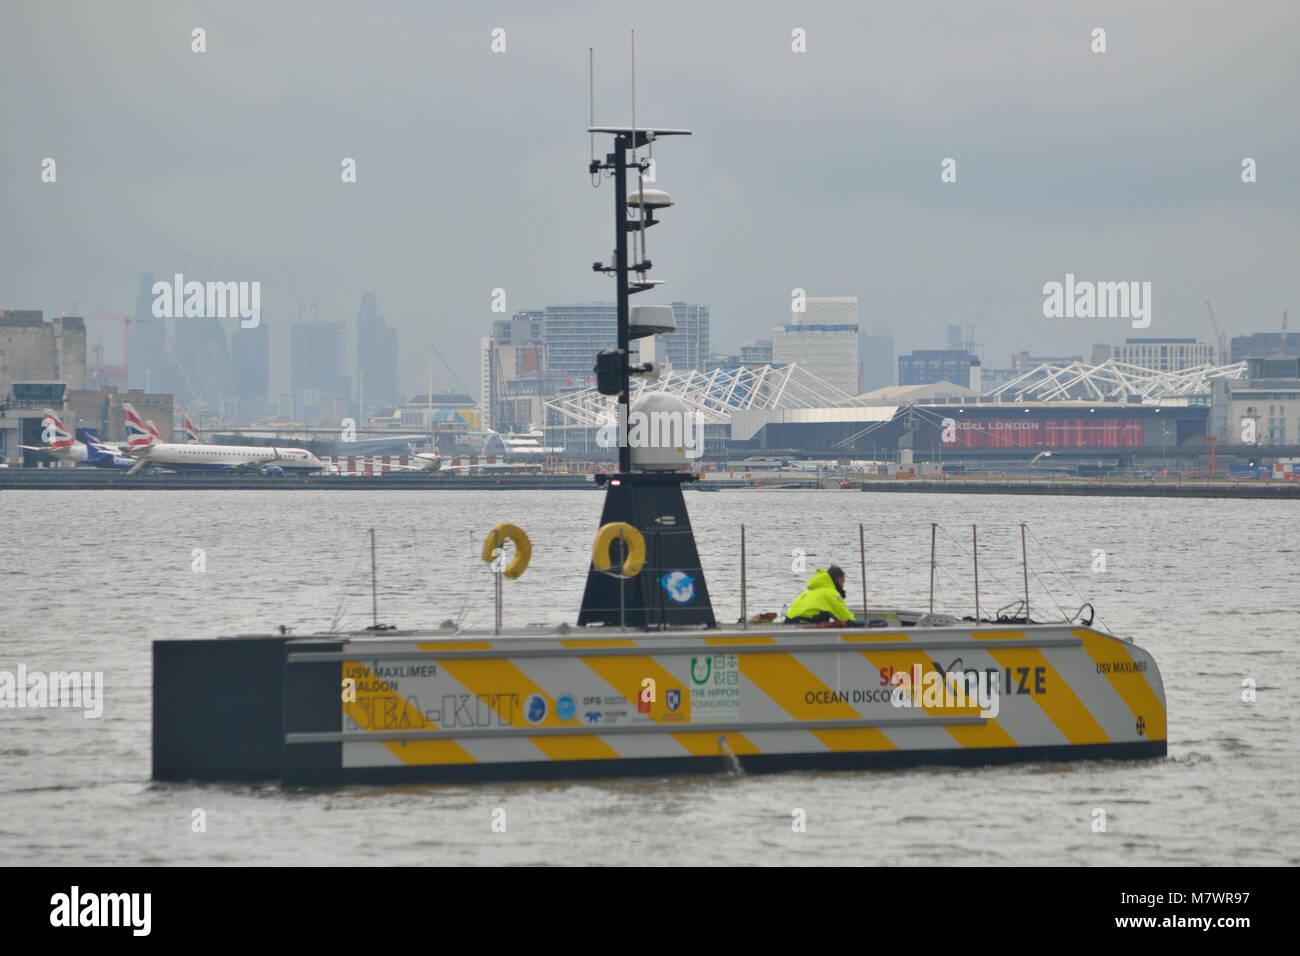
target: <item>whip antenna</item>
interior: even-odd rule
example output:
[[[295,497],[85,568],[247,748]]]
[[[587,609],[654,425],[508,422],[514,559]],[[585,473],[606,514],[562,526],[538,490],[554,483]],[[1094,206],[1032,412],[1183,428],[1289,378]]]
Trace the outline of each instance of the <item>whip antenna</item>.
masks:
[[[637,170],[638,194],[638,205],[640,220],[639,236],[640,240],[641,252],[637,265],[644,266],[646,259],[646,234],[645,207],[643,191],[644,178],[639,163],[637,143],[635,115],[636,109],[635,82],[635,29],[631,31],[631,85],[632,107],[632,141],[633,163]],[[637,270],[644,278],[644,268]]]
[[[589,48],[589,129],[594,128],[594,48]],[[590,149],[591,165],[595,166],[596,156],[594,142],[595,130],[590,133]],[[599,188],[600,172],[593,172],[591,176],[593,188]]]

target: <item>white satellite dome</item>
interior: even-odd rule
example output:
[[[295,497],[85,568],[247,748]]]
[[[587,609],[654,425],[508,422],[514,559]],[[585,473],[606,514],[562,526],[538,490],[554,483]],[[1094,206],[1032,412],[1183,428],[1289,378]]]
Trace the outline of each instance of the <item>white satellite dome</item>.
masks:
[[[633,403],[629,412],[628,437],[632,468],[644,471],[687,471],[688,449],[693,449],[697,436],[693,433],[694,419],[688,404],[678,397],[659,391],[643,396]]]

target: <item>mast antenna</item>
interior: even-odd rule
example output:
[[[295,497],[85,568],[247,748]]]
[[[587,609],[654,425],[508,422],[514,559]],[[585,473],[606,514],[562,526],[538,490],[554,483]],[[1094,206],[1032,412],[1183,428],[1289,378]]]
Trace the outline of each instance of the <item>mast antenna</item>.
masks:
[[[596,155],[594,141],[595,133],[593,129],[595,125],[594,116],[594,48],[589,48],[589,121],[590,139],[590,166],[596,165]],[[594,188],[599,188],[600,182],[600,171],[591,172],[591,181]]]
[[[631,31],[631,82],[632,114],[632,153],[633,165],[637,171],[638,195],[638,208],[640,220],[639,237],[641,252],[637,265],[643,267],[637,272],[644,280],[644,265],[646,261],[646,230],[644,192],[644,175],[639,163],[636,130],[635,59],[635,29]]]

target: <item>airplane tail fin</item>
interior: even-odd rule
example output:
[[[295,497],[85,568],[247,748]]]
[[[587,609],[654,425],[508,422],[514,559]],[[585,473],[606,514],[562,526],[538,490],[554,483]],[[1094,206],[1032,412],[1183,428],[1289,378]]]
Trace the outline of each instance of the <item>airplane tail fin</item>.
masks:
[[[194,444],[200,443],[200,439],[198,433],[189,416],[186,413],[183,418],[185,438],[185,443]]]
[[[151,420],[144,422],[145,426],[155,442],[161,442],[162,438],[155,424]]]
[[[124,416],[124,422],[128,451],[134,451],[145,449],[153,445],[156,439],[140,418],[131,403],[124,403],[122,407]]]
[[[59,415],[47,407],[44,411],[42,438],[43,442],[49,446],[51,450],[59,450],[70,447],[74,440],[63,424]]]

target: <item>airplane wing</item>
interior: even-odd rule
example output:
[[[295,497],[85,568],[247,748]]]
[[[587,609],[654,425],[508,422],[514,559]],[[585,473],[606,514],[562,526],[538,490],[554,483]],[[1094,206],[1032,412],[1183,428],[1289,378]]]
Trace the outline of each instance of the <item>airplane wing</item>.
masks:
[[[137,460],[135,464],[129,469],[128,474],[132,475],[137,473],[148,466],[149,462],[147,459],[142,458]]]
[[[383,467],[384,471],[412,471],[434,473],[442,469],[436,465],[411,465],[389,464]]]
[[[275,447],[270,447],[271,458],[255,457],[231,466],[230,470],[265,474],[269,466],[275,466],[275,463],[283,458]]]

